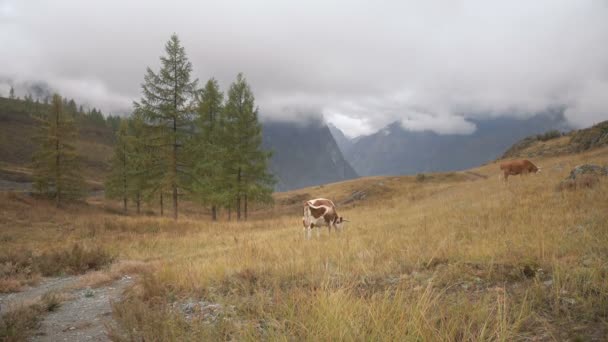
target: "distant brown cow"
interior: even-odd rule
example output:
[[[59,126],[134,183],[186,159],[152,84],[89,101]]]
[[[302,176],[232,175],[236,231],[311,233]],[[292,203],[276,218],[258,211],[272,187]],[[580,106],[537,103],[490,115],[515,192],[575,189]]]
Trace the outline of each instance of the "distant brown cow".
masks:
[[[504,180],[507,181],[509,175],[524,175],[530,173],[536,173],[542,170],[527,159],[522,160],[516,160],[505,162],[500,164],[500,168],[503,172]]]

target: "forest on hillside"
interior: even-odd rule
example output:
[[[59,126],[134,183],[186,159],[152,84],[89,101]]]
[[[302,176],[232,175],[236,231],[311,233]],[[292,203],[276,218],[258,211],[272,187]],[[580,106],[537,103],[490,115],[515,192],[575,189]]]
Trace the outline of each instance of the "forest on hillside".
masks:
[[[35,192],[54,200],[59,208],[65,201],[81,199],[86,193],[82,165],[95,156],[83,152],[79,139],[83,134],[96,136],[100,143],[112,149],[109,169],[103,171],[105,195],[111,199],[121,199],[125,214],[132,203],[139,215],[142,202],[158,203],[162,216],[168,203],[172,208],[172,216],[177,220],[180,200],[187,199],[210,208],[212,219],[217,220],[219,208],[227,210],[230,218],[233,210],[237,220],[247,219],[250,203],[271,203],[274,178],[268,171],[268,163],[271,153],[262,149],[262,131],[254,96],[244,75],[239,73],[225,95],[220,89],[217,81],[212,77],[200,88],[197,80],[191,76],[192,66],[177,35],[173,35],[165,46],[165,54],[161,59],[161,68],[157,72],[148,67],[141,88],[141,100],[134,102],[132,114],[128,117],[106,116],[97,108],[87,109],[72,99],[62,98],[59,94],[35,99],[28,93],[23,100],[16,97],[12,88],[8,98],[0,98],[0,120],[11,124],[35,126],[35,133],[25,138],[34,141],[33,151],[18,151],[13,154],[8,146],[19,145],[3,141],[2,160],[31,166]],[[31,161],[23,160],[24,156],[31,156]],[[9,137],[16,140],[20,137]]]

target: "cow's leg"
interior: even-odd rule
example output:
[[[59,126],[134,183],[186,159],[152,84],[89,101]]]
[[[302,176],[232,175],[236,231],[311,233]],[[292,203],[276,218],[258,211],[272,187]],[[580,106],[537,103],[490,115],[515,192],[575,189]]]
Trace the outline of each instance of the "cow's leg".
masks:
[[[306,228],[306,237],[309,241],[311,238],[311,233],[312,227],[310,226]]]

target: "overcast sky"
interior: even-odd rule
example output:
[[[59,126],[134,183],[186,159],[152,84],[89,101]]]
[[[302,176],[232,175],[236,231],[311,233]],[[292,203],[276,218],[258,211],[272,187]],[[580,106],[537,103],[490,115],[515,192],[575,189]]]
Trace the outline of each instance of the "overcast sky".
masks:
[[[204,83],[209,77],[216,77],[224,90],[240,71],[244,72],[252,86],[264,119],[297,120],[304,116],[321,115],[351,136],[370,133],[396,120],[411,130],[430,129],[440,133],[470,133],[476,128],[466,118],[506,115],[528,116],[551,107],[564,106],[569,123],[581,127],[608,119],[608,0],[444,1],[228,1],[22,0],[0,0],[0,84],[0,93],[6,97],[9,81],[17,86],[42,80],[64,95],[115,113],[129,111],[132,101],[138,99],[146,65],[157,70],[164,45],[174,31],[179,35],[194,66],[194,74]]]

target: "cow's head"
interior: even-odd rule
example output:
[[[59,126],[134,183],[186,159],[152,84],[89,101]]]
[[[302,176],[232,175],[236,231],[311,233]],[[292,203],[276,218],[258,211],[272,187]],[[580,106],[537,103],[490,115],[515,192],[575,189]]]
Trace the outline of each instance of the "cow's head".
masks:
[[[340,216],[336,219],[335,224],[338,229],[342,229],[344,227],[344,223],[349,221]]]

